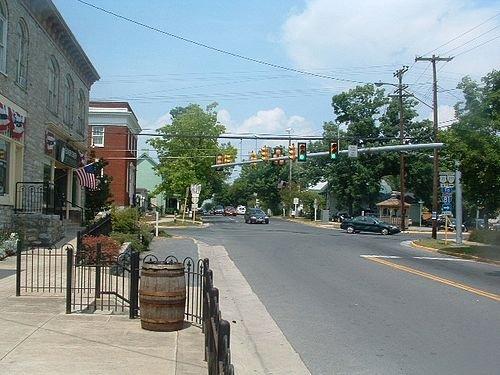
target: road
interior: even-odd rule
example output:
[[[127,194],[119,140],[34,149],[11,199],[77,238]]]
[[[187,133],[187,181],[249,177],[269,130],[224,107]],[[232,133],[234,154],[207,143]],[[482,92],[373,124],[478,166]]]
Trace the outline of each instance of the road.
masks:
[[[210,227],[202,229],[185,229],[176,231],[213,245],[222,245],[306,365],[313,374],[498,374],[500,367],[500,266],[460,260],[408,247],[406,241],[416,237],[402,234],[387,236],[376,234],[349,235],[342,231],[318,228],[276,219],[268,225],[244,225],[242,218],[207,217]]]

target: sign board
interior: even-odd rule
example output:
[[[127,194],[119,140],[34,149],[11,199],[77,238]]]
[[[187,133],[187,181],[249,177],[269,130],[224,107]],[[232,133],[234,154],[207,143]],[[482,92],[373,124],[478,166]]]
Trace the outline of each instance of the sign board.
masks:
[[[358,146],[356,145],[349,145],[348,148],[348,157],[355,158],[359,157],[358,156]]]
[[[201,191],[201,185],[199,184],[193,184],[190,187],[191,191],[191,195],[192,195],[194,201],[194,198],[198,198]]]
[[[73,148],[63,141],[57,140],[56,143],[56,160],[57,160],[65,164],[74,168],[78,168],[79,164],[79,155],[76,149]]]
[[[298,199],[297,197],[293,199],[293,203],[294,205],[298,205],[299,203],[299,197]]]
[[[314,204],[313,205],[316,210],[318,208],[318,204],[317,199],[314,199]]]
[[[448,194],[448,195],[452,194],[453,188],[452,186],[442,186],[441,189],[443,194]]]
[[[440,172],[439,177],[440,185],[442,188],[445,187],[453,187],[455,182],[455,172]]]

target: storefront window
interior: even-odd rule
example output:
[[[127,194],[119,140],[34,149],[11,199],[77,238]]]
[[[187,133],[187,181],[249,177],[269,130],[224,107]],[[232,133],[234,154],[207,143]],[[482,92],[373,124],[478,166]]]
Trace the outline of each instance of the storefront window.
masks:
[[[9,193],[9,151],[10,145],[7,141],[0,139],[0,195],[4,195]]]

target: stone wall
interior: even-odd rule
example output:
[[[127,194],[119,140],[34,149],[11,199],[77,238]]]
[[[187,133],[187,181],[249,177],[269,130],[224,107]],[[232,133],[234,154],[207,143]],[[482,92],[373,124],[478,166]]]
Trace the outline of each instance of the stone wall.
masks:
[[[14,214],[14,220],[15,226],[24,236],[25,244],[30,245],[52,245],[64,237],[64,230],[63,223],[57,215],[47,215],[35,213],[28,214],[24,214]]]
[[[6,206],[0,205],[0,231],[4,229],[8,229],[12,228],[13,225],[12,221],[13,211],[11,206]]]

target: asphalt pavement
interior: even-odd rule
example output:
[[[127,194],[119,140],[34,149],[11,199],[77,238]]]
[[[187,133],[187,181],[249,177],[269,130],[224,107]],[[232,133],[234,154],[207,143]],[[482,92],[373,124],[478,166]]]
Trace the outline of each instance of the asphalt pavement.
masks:
[[[342,231],[312,227],[272,218],[270,224],[244,224],[242,217],[207,217],[210,227],[169,231],[186,237],[190,236],[214,246],[224,246],[232,260],[310,371],[314,374],[497,374],[500,367],[500,335],[500,266],[468,261],[409,247],[408,242],[420,235],[399,234],[390,237],[377,234],[363,234],[349,235]]]

